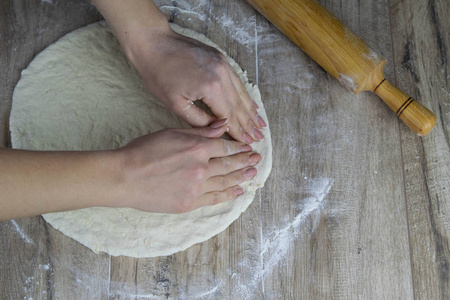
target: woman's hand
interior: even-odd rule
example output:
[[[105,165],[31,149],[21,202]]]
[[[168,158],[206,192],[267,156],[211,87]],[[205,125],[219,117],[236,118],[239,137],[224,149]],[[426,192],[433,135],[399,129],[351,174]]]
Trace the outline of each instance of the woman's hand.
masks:
[[[168,213],[180,213],[190,211],[202,206],[211,205],[226,201],[232,200],[244,192],[238,185],[252,178],[256,173],[256,169],[252,167],[261,159],[261,155],[251,152],[251,147],[240,142],[218,139],[225,131],[224,121],[219,121],[209,127],[190,129],[167,129],[138,138],[116,152],[120,157],[118,166],[119,178],[120,200],[112,206],[125,207],[130,207],[145,211]]]
[[[153,94],[170,109],[192,126],[196,127],[207,126],[215,121],[227,118],[229,133],[236,140],[250,144],[254,141],[261,140],[263,136],[259,129],[267,125],[257,113],[256,106],[249,96],[241,81],[223,55],[219,51],[196,40],[175,33],[170,27],[165,17],[158,9],[151,0],[136,0],[132,2],[117,0],[92,0],[96,6],[111,26],[127,56],[136,68],[143,79],[149,91]],[[193,103],[201,100],[208,105],[213,115],[208,115]]]
[[[143,38],[147,40],[141,44],[137,53],[129,56],[146,84],[147,89],[170,109],[192,126],[196,127],[208,125],[218,119],[228,119],[229,134],[236,140],[250,144],[264,138],[259,129],[266,126],[262,118],[258,115],[255,105],[249,96],[240,79],[221,53],[217,50],[198,41],[175,33],[169,28],[153,33],[143,33]],[[210,109],[213,115],[208,114],[193,103],[202,100]]]
[[[4,196],[1,200],[0,220],[99,206],[114,207],[130,207],[151,212],[179,213],[233,199],[244,192],[238,185],[256,175],[256,169],[252,167],[260,160],[261,156],[251,152],[251,147],[239,142],[217,139],[226,131],[225,120],[220,120],[209,127],[193,129],[169,129],[147,135],[134,140],[122,148],[110,151],[28,151],[0,148],[0,164],[2,168],[0,175],[0,190]]]

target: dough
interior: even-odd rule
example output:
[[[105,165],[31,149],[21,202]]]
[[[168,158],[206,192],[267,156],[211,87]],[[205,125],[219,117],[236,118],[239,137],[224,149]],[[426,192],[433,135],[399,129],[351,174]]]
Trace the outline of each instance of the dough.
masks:
[[[13,148],[36,150],[100,150],[121,147],[136,137],[165,128],[190,127],[169,111],[146,91],[137,73],[125,57],[113,33],[105,22],[99,22],[77,30],[64,36],[37,56],[24,71],[14,91],[10,123]],[[92,208],[44,215],[45,220],[64,234],[78,241],[96,252],[105,252],[115,256],[150,257],[169,255],[187,248],[192,245],[206,240],[227,228],[251,203],[257,189],[262,187],[271,170],[272,160],[270,131],[263,128],[264,140],[253,144],[254,150],[262,154],[262,159],[257,166],[258,173],[251,182],[242,185],[246,192],[233,201],[199,209],[185,214],[166,214],[148,213],[132,209]],[[226,57],[243,81],[251,97],[260,106],[259,113],[268,124],[258,88],[249,83],[246,75],[233,59]],[[203,35],[176,25],[171,25],[177,32],[197,39],[214,47],[218,47]]]

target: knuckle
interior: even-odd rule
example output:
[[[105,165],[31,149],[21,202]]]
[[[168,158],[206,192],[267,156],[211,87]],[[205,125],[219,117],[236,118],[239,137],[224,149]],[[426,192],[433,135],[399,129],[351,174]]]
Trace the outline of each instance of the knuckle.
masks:
[[[250,155],[244,154],[246,155],[242,155],[239,166],[239,169],[246,167],[250,165]]]
[[[209,80],[208,85],[209,93],[211,93],[213,95],[218,95],[222,93],[223,91],[223,83],[220,76],[216,75],[215,75]]]
[[[198,181],[201,182],[206,178],[207,172],[207,168],[205,165],[201,164],[197,164],[193,167],[192,174],[193,178]]]
[[[238,196],[235,194],[235,190],[234,188],[230,188],[227,190],[226,197],[226,201],[228,201],[236,198]]]
[[[226,178],[227,177],[221,176],[219,179],[219,189],[221,190],[225,190],[228,186],[228,182]]]
[[[210,203],[211,205],[215,205],[219,203],[223,202],[223,193],[219,192],[212,194]]]
[[[191,153],[194,158],[197,157],[202,158],[207,157],[209,152],[208,150],[208,146],[205,142],[198,140],[194,142],[190,149]]]
[[[198,199],[200,192],[200,185],[194,185],[196,184],[192,185],[184,192],[184,196],[181,200],[177,202],[175,209],[177,213],[182,213],[191,211],[195,209],[196,199]]]
[[[225,170],[228,171],[232,168],[232,162],[230,158],[226,157],[222,157],[221,160],[222,160],[222,164]]]
[[[208,89],[209,87],[209,92],[215,94],[219,94],[223,92],[224,88],[224,80],[225,80],[229,77],[228,72],[228,68],[226,60],[220,59],[221,58],[214,60],[211,64],[209,79],[207,83]]]
[[[250,118],[248,118],[245,123],[245,125],[246,129],[251,131],[255,126],[253,122]]]
[[[176,210],[179,213],[183,213],[188,212],[193,210],[194,206],[194,200],[193,202],[192,198],[187,198],[186,196],[186,198],[179,202],[177,207]]]
[[[250,113],[254,118],[255,116],[255,119],[258,114],[258,112],[256,108],[251,104],[249,105],[251,105],[250,108]]]
[[[238,185],[246,181],[247,179],[245,177],[244,173],[245,171],[243,170],[238,173],[240,174],[237,174],[235,180],[234,184]]]
[[[238,112],[243,111],[243,105],[242,101],[236,101],[235,106],[235,111],[237,111]]]
[[[228,155],[232,154],[233,150],[234,150],[231,143],[227,140],[223,140],[223,149],[224,153],[226,153]],[[228,165],[232,163],[230,161],[230,163]]]

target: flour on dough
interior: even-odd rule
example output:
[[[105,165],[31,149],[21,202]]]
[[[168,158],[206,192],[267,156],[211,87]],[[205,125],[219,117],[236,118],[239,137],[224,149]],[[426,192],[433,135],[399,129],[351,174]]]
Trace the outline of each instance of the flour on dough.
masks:
[[[77,30],[63,37],[40,53],[22,73],[22,77],[14,90],[10,126],[13,148],[36,150],[96,150],[113,149],[123,146],[136,137],[165,128],[189,127],[186,123],[169,111],[158,101],[148,94],[136,71],[127,60],[111,30],[105,22],[99,22]],[[262,159],[257,166],[258,173],[252,181],[244,184],[245,193],[233,201],[199,209],[185,214],[164,214],[148,213],[132,209],[94,208],[43,215],[46,221],[66,235],[78,241],[96,252],[105,252],[115,256],[150,257],[169,255],[187,248],[192,245],[206,240],[227,228],[251,203],[258,188],[262,187],[270,172],[272,161],[272,148],[269,128],[263,130],[265,139],[252,145],[254,150],[262,154]],[[259,113],[267,124],[267,119],[258,88],[249,83],[246,75],[233,59],[226,56],[244,83],[250,96],[260,106]],[[215,47],[219,48],[203,35],[176,25],[170,25],[176,31]]]

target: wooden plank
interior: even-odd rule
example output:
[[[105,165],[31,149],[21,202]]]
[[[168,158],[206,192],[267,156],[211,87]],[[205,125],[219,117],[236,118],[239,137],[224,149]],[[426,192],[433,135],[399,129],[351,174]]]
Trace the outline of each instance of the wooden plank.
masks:
[[[274,149],[274,169],[266,185],[247,211],[223,233],[186,251],[167,257],[148,259],[137,259],[96,254],[53,229],[38,217],[0,223],[0,298],[127,299],[133,298],[279,299],[400,298],[436,299],[449,297],[448,267],[449,255],[449,140],[449,34],[449,7],[445,0],[412,1],[352,1],[323,0],[326,6],[388,60],[386,73],[389,79],[430,107],[438,116],[437,128],[426,138],[415,137],[376,96],[366,93],[355,97],[327,75],[263,18],[241,0],[183,1],[156,0],[157,4],[172,21],[204,33],[228,52],[247,71],[252,81],[259,84],[272,128]],[[0,1],[0,69],[4,70],[0,75],[0,139],[3,146],[8,144],[7,123],[13,90],[23,70],[34,56],[65,33],[102,18],[89,1],[36,1]]]
[[[49,298],[62,299],[108,299],[109,278],[110,274],[109,266],[110,260],[109,255],[102,253],[97,254],[74,240],[64,235],[60,232],[54,229],[47,223],[45,223],[46,233],[46,241],[49,261],[48,265],[50,270],[45,287]]]
[[[414,97],[430,107],[438,117],[437,125],[429,135],[424,138],[417,138],[402,126],[401,130],[402,152],[407,200],[407,208],[415,299],[446,299],[450,298],[449,263],[450,258],[449,235],[450,193],[448,187],[450,179],[450,153],[449,144],[450,104],[449,82],[450,38],[448,32],[450,25],[450,8],[447,1],[394,1],[390,1],[392,25],[392,34],[395,52],[396,80],[398,84],[411,93]]]
[[[39,223],[39,217],[19,220],[13,220],[0,223],[0,236],[1,240],[0,247],[0,298],[4,299],[23,298],[27,299],[36,295],[45,295],[47,292],[46,285],[50,269],[48,253],[43,248],[47,247],[41,240],[35,225]],[[36,250],[41,248],[41,252]]]
[[[286,237],[285,257],[277,262],[272,273],[265,281],[265,294],[268,298],[315,299],[364,298],[374,296],[378,298],[412,298],[412,293],[407,228],[399,146],[398,121],[376,97],[369,94],[351,95],[288,42],[281,38],[271,42],[258,44],[259,76],[264,98],[273,100],[268,104],[275,148],[273,178],[277,178],[277,184],[264,191],[272,201],[263,204],[265,239],[272,237],[275,242],[285,228],[290,232],[290,240]],[[380,47],[383,54],[391,54],[388,12],[386,2],[329,1],[324,4],[356,32],[366,38],[371,45]],[[262,27],[262,35],[278,34],[261,18],[258,24]],[[264,259],[268,267],[272,267],[271,256]]]

